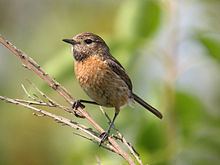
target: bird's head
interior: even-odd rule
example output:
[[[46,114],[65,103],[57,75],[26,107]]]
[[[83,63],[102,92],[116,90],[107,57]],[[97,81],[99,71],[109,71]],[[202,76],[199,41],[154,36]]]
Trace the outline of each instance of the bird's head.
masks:
[[[89,32],[84,32],[79,34],[78,34],[71,39],[63,39],[63,41],[72,45],[72,47],[73,55],[76,61],[81,61],[85,59],[90,56],[97,55],[101,56],[105,55],[109,53],[109,49],[107,45],[103,39],[97,35]]]

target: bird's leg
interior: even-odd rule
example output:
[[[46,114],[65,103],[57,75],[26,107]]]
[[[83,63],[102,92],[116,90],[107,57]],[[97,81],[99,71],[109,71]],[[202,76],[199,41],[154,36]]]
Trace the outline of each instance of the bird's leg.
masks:
[[[106,140],[109,135],[110,131],[114,124],[114,122],[116,118],[119,113],[119,111],[115,111],[115,113],[113,119],[110,124],[108,129],[106,129],[108,130],[104,132],[100,135],[101,139],[99,146]]]
[[[74,109],[78,109],[78,107],[81,107],[82,109],[85,108],[85,105],[81,103],[87,103],[92,104],[99,105],[99,104],[93,101],[81,100],[82,99],[78,100],[77,100],[73,103],[72,108]]]

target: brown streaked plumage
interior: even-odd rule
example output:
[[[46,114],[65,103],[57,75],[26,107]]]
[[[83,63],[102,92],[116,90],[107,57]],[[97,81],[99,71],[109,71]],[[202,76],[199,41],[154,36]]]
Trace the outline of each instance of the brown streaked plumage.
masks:
[[[93,101],[80,100],[78,103],[83,102],[96,104],[107,107],[115,107],[115,114],[113,119],[107,131],[102,134],[102,138],[101,143],[106,139],[115,120],[120,110],[120,107],[126,104],[131,100],[134,100],[140,104],[159,118],[162,119],[162,114],[157,110],[132,92],[132,84],[130,79],[125,70],[122,66],[111,54],[109,48],[103,39],[97,35],[87,32],[78,34],[71,39],[64,39],[63,41],[68,43],[72,45],[72,49],[75,62],[75,71],[76,77],[79,83],[82,88]],[[74,106],[78,106],[78,104],[74,104]]]

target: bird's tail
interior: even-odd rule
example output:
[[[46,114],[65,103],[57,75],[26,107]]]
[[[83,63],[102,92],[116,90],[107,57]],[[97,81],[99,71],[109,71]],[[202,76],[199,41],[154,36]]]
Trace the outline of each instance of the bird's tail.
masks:
[[[147,103],[138,96],[137,95],[133,93],[133,97],[136,102],[137,102],[145,108],[151,112],[159,118],[162,119],[163,116],[162,115],[159,111]]]

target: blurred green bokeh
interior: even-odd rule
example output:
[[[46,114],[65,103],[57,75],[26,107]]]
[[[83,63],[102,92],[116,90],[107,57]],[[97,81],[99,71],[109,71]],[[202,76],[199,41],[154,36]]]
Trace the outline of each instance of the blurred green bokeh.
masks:
[[[165,117],[161,122],[138,105],[133,108],[127,107],[122,110],[116,122],[116,126],[135,147],[140,154],[145,164],[166,165],[193,165],[220,164],[220,75],[220,24],[219,20],[220,12],[220,1],[216,0],[209,1],[187,0],[124,0],[120,1],[112,0],[106,1],[96,0],[92,1],[86,0],[63,1],[53,0],[39,1],[27,0],[0,0],[0,33],[22,50],[32,57],[51,75],[69,90],[76,98],[87,98],[75,80],[73,73],[73,60],[68,46],[62,42],[62,38],[68,38],[78,33],[86,31],[93,32],[101,36],[109,45],[112,53],[123,65],[132,79],[135,92],[147,101],[162,111]],[[0,102],[0,163],[5,165],[14,164],[18,165],[31,164],[98,164],[97,158],[104,164],[125,164],[121,158],[100,148],[96,145],[72,134],[73,130],[62,126],[46,118],[38,118],[29,111],[19,107]],[[41,81],[29,71],[25,70],[11,53],[0,45],[0,95],[16,98],[27,98],[21,88],[21,83],[28,87],[27,78],[32,81],[53,99],[58,100],[58,96]],[[86,106],[95,119],[105,128],[107,127],[105,119],[96,106]],[[107,110],[108,114],[113,115],[113,110]],[[64,100],[59,102],[65,104]]]

